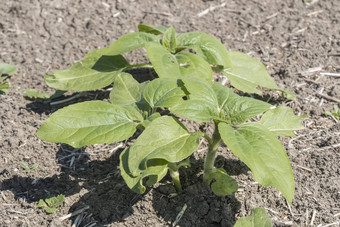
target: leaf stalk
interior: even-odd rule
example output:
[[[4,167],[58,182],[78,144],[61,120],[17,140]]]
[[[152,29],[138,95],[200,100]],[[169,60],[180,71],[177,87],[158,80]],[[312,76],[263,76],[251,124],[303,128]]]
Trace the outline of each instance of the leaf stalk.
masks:
[[[220,135],[218,131],[217,125],[215,122],[215,128],[212,138],[207,139],[209,144],[208,147],[208,151],[205,159],[204,168],[203,181],[208,183],[210,178],[209,176],[211,172],[215,169],[214,164],[216,156],[216,153],[218,149],[222,142]]]
[[[169,163],[168,165],[169,169],[169,172],[174,184],[175,188],[178,193],[182,191],[182,187],[180,181],[178,167],[175,163]]]

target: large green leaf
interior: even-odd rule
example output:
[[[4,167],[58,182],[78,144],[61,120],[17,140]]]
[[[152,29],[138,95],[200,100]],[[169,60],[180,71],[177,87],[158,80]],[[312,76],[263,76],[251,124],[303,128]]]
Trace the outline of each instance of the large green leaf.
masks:
[[[136,119],[134,115],[132,115],[125,109],[121,107],[113,105],[109,103],[101,101],[89,101],[68,106],[57,111],[50,116],[37,131],[37,136],[41,139],[50,142],[55,142],[66,143],[74,147],[81,147],[87,145],[105,143],[111,143],[124,140],[132,136],[136,130],[136,125],[135,121],[142,121],[143,118]]]
[[[260,121],[265,127],[275,135],[278,136],[286,136],[295,137],[295,134],[292,132],[296,130],[304,129],[304,125],[301,125],[300,120],[301,120],[307,117],[309,115],[296,116],[293,111],[292,109],[285,107],[277,107],[277,108],[267,111],[262,117]]]
[[[4,63],[0,63],[0,77],[2,73],[3,74],[12,75],[17,71],[17,67],[16,66]]]
[[[179,115],[195,121],[204,122],[208,122],[214,119],[225,121],[234,125],[239,124],[269,109],[271,105],[261,101],[245,97],[241,97],[234,93],[228,88],[219,83],[215,82],[211,85],[200,80],[189,78],[183,78],[184,86],[189,93],[188,100],[182,101],[170,108],[171,111]]]
[[[218,99],[215,93],[210,84],[200,80],[191,78],[183,78],[182,80],[184,84],[185,89],[189,92],[188,100],[183,100],[169,109],[174,113],[194,121],[203,122],[208,122],[214,119],[219,119],[219,112]]]
[[[155,70],[157,74],[160,78],[172,77],[173,78],[179,78],[181,74],[178,61],[177,61],[176,57],[164,48],[161,44],[157,43],[148,43],[145,45],[146,49],[147,55]]]
[[[82,66],[82,64],[78,62],[71,67],[65,70],[59,70],[55,71],[52,75],[45,76],[45,80],[48,85],[56,89],[64,90],[81,91],[85,91],[98,89],[102,88],[111,84],[116,76],[120,73],[120,71],[106,72],[102,72],[98,71]]]
[[[262,87],[281,91],[287,94],[287,99],[294,99],[295,95],[291,92],[280,89],[276,84],[272,78],[268,73],[264,65],[258,60],[251,57],[246,54],[239,52],[235,51],[233,52],[229,52],[229,54],[232,66],[229,68],[222,71],[228,78],[230,81],[231,85],[243,92],[261,94],[263,93],[258,89],[258,85]]]
[[[163,107],[169,107],[177,104],[177,103],[182,101],[182,97],[186,96],[185,95],[184,91],[182,89],[178,84],[178,80],[173,78],[159,78],[152,81],[147,85],[146,86],[144,90],[143,95],[145,99],[149,104],[152,108]]]
[[[252,209],[251,214],[251,215],[247,217],[243,217],[237,220],[237,221],[234,226],[235,227],[272,227],[272,222],[265,210],[266,209],[260,208],[259,208]]]
[[[221,65],[227,68],[231,67],[231,63],[230,61],[228,52],[223,44],[218,40],[214,37],[205,33],[197,32],[190,32],[188,33],[183,33],[177,37],[177,45],[180,46],[186,47],[193,50],[207,61],[208,63],[213,64]]]
[[[125,35],[112,44],[109,48],[98,49],[90,52],[86,55],[83,61],[75,64],[71,67],[65,70],[58,70],[53,73],[53,75],[47,75],[45,78],[47,84],[52,87],[57,89],[78,91],[95,90],[110,85],[118,74],[128,67],[129,63],[119,54],[144,47],[145,44],[149,42],[159,42],[160,41],[158,37],[154,35],[142,32],[138,32]]]
[[[132,146],[124,150],[120,157],[120,168],[124,179],[129,187],[137,193],[142,193],[146,190],[142,183],[143,178],[148,177],[147,185],[149,186],[161,180],[166,174],[168,169],[167,164],[182,161],[193,153],[199,147],[199,140],[202,135],[200,132],[192,133],[188,132],[181,123],[180,123],[172,117],[165,116],[154,119],[137,139]]]
[[[152,34],[157,35],[163,34],[167,29],[166,27],[162,26],[158,26],[154,27],[147,25],[143,24],[139,24],[138,27],[139,32],[143,32]]]
[[[147,43],[146,48],[147,54],[156,72],[160,78],[166,78],[168,77],[173,78],[177,78],[194,77],[208,82],[212,82],[212,71],[210,65],[201,57],[197,55],[191,53],[185,52],[180,52],[176,54],[172,54],[161,45],[157,43]]]
[[[180,52],[175,55],[178,63],[179,63],[180,67],[181,77],[183,78],[188,77],[192,77],[200,79],[205,81],[206,82],[211,83],[213,79],[212,76],[212,70],[210,66],[203,58],[198,55],[192,53],[186,52]]]
[[[143,96],[142,96],[144,88],[146,84],[147,83],[138,83],[130,74],[126,73],[121,73],[115,78],[114,83],[114,85],[112,90],[110,93],[110,100],[113,104],[120,105],[126,105],[138,102],[142,100]]]
[[[102,48],[100,49],[94,50],[88,53],[82,61],[75,64],[69,68],[64,70],[60,70],[54,71],[53,75],[47,75],[45,78],[46,83],[50,86],[57,89],[63,90],[82,91],[93,90],[102,88],[111,84],[116,76],[127,67],[129,66],[129,64],[122,55],[110,55],[108,48]]]
[[[165,31],[163,36],[162,43],[163,47],[169,51],[169,52],[174,53],[175,53],[177,44],[176,43],[176,33],[174,28],[172,26]]]
[[[108,48],[101,48],[88,52],[85,56],[81,63],[84,67],[93,69],[97,71],[104,72],[108,72],[115,71],[123,69],[130,65],[127,61],[122,55],[118,54],[114,54],[110,53],[110,49]]]
[[[237,183],[233,178],[228,175],[224,169],[218,168],[220,169],[214,169],[209,175],[209,184],[212,180],[211,187],[212,191],[218,196],[223,196],[230,195],[237,191],[238,187]]]
[[[294,179],[289,159],[283,147],[278,139],[267,129],[260,123],[251,122],[249,123],[245,123],[239,126],[235,129],[226,123],[218,123],[218,129],[223,141],[232,152],[251,169],[255,180],[264,186],[274,186],[280,191],[289,203],[291,203],[294,196],[294,192],[295,188],[294,183]]]
[[[146,82],[142,83],[138,83],[130,74],[126,73],[121,73],[115,78],[114,83],[113,89],[110,93],[110,100],[113,104],[124,107],[126,109],[132,114],[134,114],[137,116],[141,116],[144,111],[149,112],[150,107],[143,98],[142,94],[146,84]]]
[[[231,84],[238,89],[245,92],[261,94],[261,91],[256,88],[260,86],[267,88],[274,89],[278,89],[277,85],[268,73],[264,65],[260,61],[240,52],[234,51],[229,53],[230,59],[231,59],[232,67],[223,71],[229,79]]]
[[[172,163],[178,162],[183,160],[192,154],[199,146],[199,138],[202,136],[201,133],[191,133],[186,130],[183,125],[172,117],[168,116],[164,116],[153,120],[150,124],[137,139],[133,145],[127,150],[129,157],[128,166],[132,176],[137,176],[147,169],[149,160],[156,159],[162,159]]]
[[[116,55],[132,51],[133,50],[139,49],[144,47],[147,43],[153,42],[160,43],[160,39],[156,36],[155,35],[143,32],[136,32],[134,33],[126,34],[121,37],[116,41],[108,48],[109,50],[110,55]]]
[[[241,97],[233,92],[231,89],[224,86],[220,83],[214,82],[212,87],[218,99],[219,110],[220,112],[220,117],[230,124],[235,125],[239,124],[268,110],[272,106],[265,102],[251,98],[245,97]]]

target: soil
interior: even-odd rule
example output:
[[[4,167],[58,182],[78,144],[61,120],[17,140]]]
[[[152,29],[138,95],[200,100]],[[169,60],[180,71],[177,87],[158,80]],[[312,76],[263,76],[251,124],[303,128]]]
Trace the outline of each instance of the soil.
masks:
[[[298,0],[277,1],[269,0],[257,1],[253,0],[199,1],[170,0],[166,1],[136,0],[99,1],[83,0],[16,0],[2,2],[0,10],[0,61],[16,65],[20,69],[10,80],[12,87],[9,94],[0,96],[0,226],[123,226],[171,226],[186,203],[187,208],[179,222],[178,226],[232,226],[238,218],[250,214],[251,208],[264,207],[276,226],[340,226],[340,123],[323,112],[331,110],[340,98],[340,78],[323,74],[323,72],[340,73],[340,1],[329,1],[313,0],[311,4]],[[122,35],[136,31],[139,23],[154,25],[174,26],[178,32],[201,31],[216,36],[230,50],[239,50],[261,60],[280,87],[295,92],[298,98],[293,101],[280,101],[280,105],[290,106],[298,114],[310,114],[304,121],[305,129],[297,132],[296,138],[280,138],[290,158],[296,182],[296,190],[294,202],[290,206],[276,189],[263,187],[255,182],[249,169],[228,151],[226,147],[221,147],[216,165],[223,168],[239,182],[239,189],[233,196],[217,197],[202,183],[202,161],[205,145],[191,158],[192,168],[181,170],[181,178],[184,189],[182,194],[172,197],[175,191],[168,177],[142,195],[134,194],[125,184],[118,170],[119,154],[124,146],[114,150],[119,144],[97,145],[76,149],[63,144],[44,143],[35,136],[35,132],[51,113],[61,107],[25,100],[23,96],[24,89],[34,89],[54,93],[44,82],[43,76],[55,70],[66,68],[82,58],[88,51],[109,45]],[[65,203],[53,214],[47,215],[44,210],[36,207],[39,199],[58,194],[65,194]],[[146,61],[142,51],[137,51],[127,56],[132,64]],[[40,166],[27,174],[20,165],[21,161]],[[64,220],[59,218],[88,206],[84,212]],[[100,98],[99,94],[91,93],[91,99]]]

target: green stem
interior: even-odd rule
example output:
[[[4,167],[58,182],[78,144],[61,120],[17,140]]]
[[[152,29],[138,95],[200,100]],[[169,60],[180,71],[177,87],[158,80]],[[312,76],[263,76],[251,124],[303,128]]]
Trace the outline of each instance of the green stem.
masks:
[[[168,165],[171,178],[172,178],[175,188],[177,192],[181,192],[182,191],[182,187],[180,181],[178,168],[176,164],[174,163],[169,163]]]
[[[142,68],[153,68],[152,64],[144,63],[143,64],[139,64],[133,65],[128,66],[127,69],[131,69]]]
[[[217,126],[215,123],[215,129],[212,138],[210,138],[208,147],[208,151],[205,159],[204,168],[203,181],[209,183],[209,177],[210,173],[215,169],[214,164],[216,156],[216,153],[218,149],[222,142],[220,135],[217,128]]]

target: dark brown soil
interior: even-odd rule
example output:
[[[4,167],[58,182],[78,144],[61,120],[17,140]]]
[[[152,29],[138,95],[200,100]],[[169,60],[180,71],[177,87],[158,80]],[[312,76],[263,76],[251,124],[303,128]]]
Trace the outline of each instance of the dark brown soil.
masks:
[[[276,226],[340,226],[340,123],[324,115],[325,110],[330,110],[340,97],[340,78],[322,74],[322,72],[340,73],[340,1],[329,1],[315,0],[307,4],[299,0],[275,1],[271,0],[257,1],[253,0],[199,1],[170,0],[166,1],[136,0],[99,1],[89,0],[16,0],[0,2],[0,61],[16,65],[20,70],[10,79],[12,86],[9,95],[0,96],[0,226],[84,226],[88,224],[115,226],[171,226],[185,203],[188,207],[178,224],[182,226],[232,226],[238,218],[249,214],[252,208],[264,207]],[[201,31],[214,35],[231,50],[239,50],[261,60],[280,87],[296,92],[297,97],[295,101],[279,103],[293,108],[296,114],[310,114],[304,122],[306,129],[299,131],[294,139],[281,139],[291,160],[296,182],[296,192],[293,204],[289,206],[277,190],[263,187],[255,183],[249,170],[223,146],[215,165],[225,168],[238,181],[240,188],[234,196],[216,197],[201,183],[203,148],[192,158],[193,168],[181,170],[184,193],[175,197],[170,196],[175,191],[168,178],[142,195],[135,194],[127,188],[119,174],[118,166],[120,149],[111,152],[118,144],[92,146],[80,149],[74,149],[65,145],[44,143],[35,136],[36,130],[56,107],[52,109],[49,105],[25,100],[22,91],[33,88],[43,91],[54,92],[44,83],[43,76],[57,69],[65,68],[82,58],[88,51],[109,45],[122,35],[136,30],[140,22],[152,25],[174,26],[178,32]],[[54,214],[48,215],[36,206],[39,199],[52,195],[62,194],[66,196],[65,203]],[[20,165],[21,161],[40,164],[38,169],[27,174]],[[62,221],[58,218],[87,206],[90,207],[83,213]],[[127,55],[132,63],[143,62],[142,51]],[[317,95],[321,91],[325,96]]]

